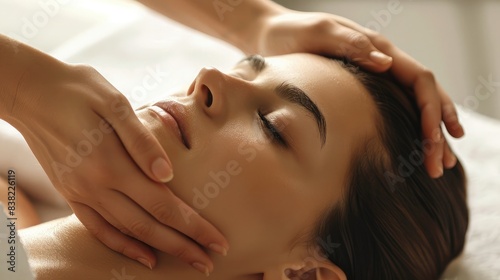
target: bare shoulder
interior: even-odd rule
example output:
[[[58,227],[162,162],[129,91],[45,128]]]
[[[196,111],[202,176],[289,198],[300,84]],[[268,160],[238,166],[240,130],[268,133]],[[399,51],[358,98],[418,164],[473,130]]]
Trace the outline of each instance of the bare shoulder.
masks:
[[[19,236],[27,254],[30,268],[38,280],[78,279],[80,278],[71,277],[70,273],[75,273],[71,268],[79,267],[85,269],[84,265],[76,266],[77,261],[73,259],[78,255],[79,247],[77,240],[80,236],[78,235],[70,236],[74,230],[74,227],[70,217],[64,217],[20,230]],[[80,269],[77,273],[81,273]]]
[[[126,259],[121,255],[109,249],[102,244],[90,234],[74,215],[54,220],[28,228],[19,231],[19,235],[27,253],[29,264],[37,280],[65,280],[110,279],[115,278],[113,272],[116,272],[118,268],[127,267],[127,271],[134,272],[138,277],[140,269],[144,270],[144,267],[137,262]]]

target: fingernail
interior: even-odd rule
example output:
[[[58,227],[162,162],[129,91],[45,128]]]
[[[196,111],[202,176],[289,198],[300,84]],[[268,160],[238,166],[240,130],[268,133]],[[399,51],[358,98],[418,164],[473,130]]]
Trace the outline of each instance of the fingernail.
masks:
[[[455,156],[452,156],[450,160],[447,161],[445,167],[448,169],[452,168],[456,165],[457,159]]]
[[[443,172],[443,167],[441,164],[438,168],[438,174],[437,172],[435,179],[436,177],[436,179],[441,177],[442,176],[444,171]]]
[[[143,258],[138,258],[137,261],[138,261],[147,267],[151,270],[152,270],[152,266],[150,262]]]
[[[208,277],[209,275],[209,270],[207,266],[203,264],[198,262],[194,262],[192,265],[195,269],[203,273],[204,274]]]
[[[372,51],[369,56],[372,61],[379,64],[386,64],[392,61],[392,57],[386,55],[378,51]]]
[[[220,245],[219,244],[211,243],[208,247],[213,251],[223,256],[226,256],[227,254],[227,249]]]
[[[152,167],[152,171],[156,178],[162,182],[166,182],[170,181],[173,177],[173,173],[172,171],[171,164],[168,162],[163,158],[158,158],[153,162]]]

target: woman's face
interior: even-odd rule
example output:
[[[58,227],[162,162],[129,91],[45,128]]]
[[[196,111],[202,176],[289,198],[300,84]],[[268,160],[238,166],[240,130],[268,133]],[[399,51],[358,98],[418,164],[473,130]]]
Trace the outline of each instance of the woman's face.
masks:
[[[229,239],[230,253],[227,258],[239,262],[244,261],[250,268],[253,263],[279,261],[279,257],[288,254],[298,238],[314,229],[322,214],[335,205],[341,196],[353,150],[360,144],[362,139],[375,134],[375,106],[368,93],[356,79],[334,61],[318,56],[307,54],[292,54],[266,58],[264,66],[262,57],[252,57],[239,63],[229,73],[223,73],[213,68],[202,69],[186,93],[172,95],[165,103],[140,109],[137,113],[141,120],[155,134],[172,161],[175,176],[168,186],[174,193],[216,226]],[[179,123],[181,135],[173,123],[158,117],[165,114],[159,107],[164,107]]]

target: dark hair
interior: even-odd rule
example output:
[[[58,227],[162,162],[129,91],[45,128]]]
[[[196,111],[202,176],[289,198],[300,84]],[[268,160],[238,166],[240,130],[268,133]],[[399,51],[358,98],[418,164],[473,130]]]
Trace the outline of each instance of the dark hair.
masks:
[[[367,90],[375,102],[378,112],[376,122],[378,134],[374,139],[367,139],[356,152],[351,163],[349,178],[340,201],[322,220],[315,235],[315,243],[320,240],[322,244],[338,244],[333,248],[323,248],[323,252],[330,261],[342,269],[349,280],[373,279],[424,280],[438,279],[452,259],[459,255],[463,249],[468,222],[468,210],[466,200],[465,173],[459,161],[454,168],[445,170],[443,177],[433,180],[426,171],[423,161],[426,150],[426,142],[422,140],[419,110],[410,95],[411,91],[401,86],[388,73],[378,74],[365,72],[347,62],[336,60],[340,65],[354,76]]]

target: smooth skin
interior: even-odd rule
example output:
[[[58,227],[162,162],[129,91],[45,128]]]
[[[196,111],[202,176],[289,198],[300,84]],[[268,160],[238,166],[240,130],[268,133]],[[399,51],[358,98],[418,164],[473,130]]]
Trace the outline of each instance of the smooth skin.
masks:
[[[184,231],[177,231],[178,225],[172,224],[170,218],[180,200],[162,183],[171,180],[173,172],[169,159],[154,136],[140,123],[127,100],[92,67],[66,64],[4,36],[0,36],[0,76],[3,82],[0,91],[0,116],[19,130],[27,140],[55,187],[62,193],[77,216],[91,233],[110,248],[151,267],[156,266],[156,258],[150,246],[178,257],[188,263],[199,261],[212,265],[210,258],[197,244],[214,249],[222,254],[229,249],[229,243],[217,229],[201,216],[197,216]],[[232,1],[232,8],[223,13],[222,19],[211,1],[181,0],[147,0],[140,2],[179,22],[232,44],[244,52],[271,55],[298,52],[309,52],[348,57],[362,67],[377,72],[390,70],[405,86],[413,88],[422,114],[424,136],[431,140],[432,148],[425,161],[429,173],[434,177],[441,176],[443,167],[452,167],[456,161],[441,132],[440,125],[442,120],[451,136],[461,137],[463,132],[451,99],[435,80],[431,72],[399,49],[382,36],[342,17],[323,13],[307,13],[288,10],[268,0]],[[92,147],[92,152],[79,162],[72,162],[68,157],[68,149],[76,150],[83,137],[82,131],[97,129],[107,131],[100,142]],[[144,224],[143,220],[123,220],[123,209],[136,209],[136,217],[147,217],[147,228],[138,230],[137,224]],[[154,239],[158,232],[184,240],[175,243],[170,239]],[[155,193],[153,200],[135,196],[139,187],[142,193]],[[55,162],[67,165],[69,169],[53,167]]]
[[[341,269],[324,258],[319,248],[306,242],[325,213],[341,199],[353,153],[368,139],[376,137],[377,109],[371,96],[355,77],[335,62],[313,54],[291,54],[266,58],[266,66],[259,72],[247,61],[240,62],[233,70],[224,73],[214,68],[203,68],[195,78],[189,90],[165,97],[179,106],[171,110],[180,122],[189,143],[188,147],[178,138],[175,126],[165,124],[153,104],[136,110],[137,116],[159,141],[177,168],[176,175],[168,185],[172,192],[219,228],[232,246],[226,257],[211,254],[215,266],[191,265],[215,279],[235,280],[252,279],[285,279],[285,272],[290,271],[297,277],[292,279],[345,280],[345,274]],[[74,217],[70,216],[21,231],[20,236],[38,279],[109,279],[110,271],[125,268],[126,274],[141,279],[207,279],[204,275],[164,253],[159,253],[160,262],[152,271],[107,249],[90,235]],[[284,83],[292,84],[303,91],[324,118],[326,134],[321,133],[314,115],[302,106],[282,97],[274,90]],[[282,144],[265,123],[264,118],[279,132],[286,144]],[[177,210],[174,220],[190,219],[191,215]],[[220,186],[215,196],[208,186],[218,181]],[[133,216],[141,211],[131,211],[128,219],[141,219]],[[317,277],[305,278],[305,272],[313,273]],[[197,193],[203,193],[205,200],[201,203]]]

